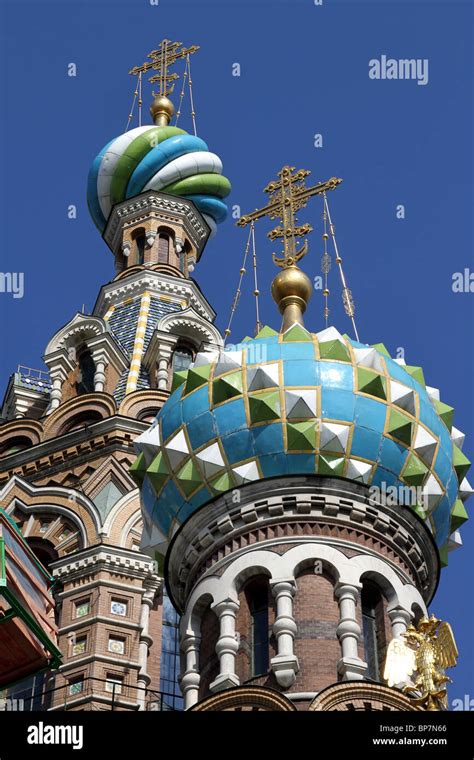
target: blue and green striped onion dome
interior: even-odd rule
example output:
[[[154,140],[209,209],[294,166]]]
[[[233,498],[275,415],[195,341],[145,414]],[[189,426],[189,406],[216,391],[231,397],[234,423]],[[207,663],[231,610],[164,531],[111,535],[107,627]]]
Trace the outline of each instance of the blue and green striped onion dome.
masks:
[[[438,391],[425,385],[422,369],[391,358],[383,343],[371,346],[353,341],[331,327],[314,335],[296,323],[282,335],[267,327],[254,338],[216,353],[199,353],[188,371],[174,374],[174,390],[150,428],[135,441],[138,457],[132,467],[133,475],[141,490],[145,537],[160,555],[176,530],[196,510],[217,495],[251,481],[297,473],[339,477],[362,483],[387,496],[393,494],[403,509],[413,509],[432,532],[445,565],[448,551],[461,543],[458,528],[467,518],[464,502],[472,490],[464,476],[470,464],[461,449],[465,436],[452,426],[453,409],[440,401]],[[411,497],[403,506],[405,493]],[[410,505],[414,493],[419,499]]]
[[[187,134],[184,130],[170,126],[144,126],[130,130],[108,143],[96,157],[89,172],[87,195],[89,211],[99,231],[103,233],[110,211],[114,205],[148,190],[160,191],[192,200],[215,233],[216,224],[226,219],[227,207],[222,199],[228,195],[231,188],[229,180],[222,175],[222,162],[216,154],[209,152],[207,145],[201,138]]]

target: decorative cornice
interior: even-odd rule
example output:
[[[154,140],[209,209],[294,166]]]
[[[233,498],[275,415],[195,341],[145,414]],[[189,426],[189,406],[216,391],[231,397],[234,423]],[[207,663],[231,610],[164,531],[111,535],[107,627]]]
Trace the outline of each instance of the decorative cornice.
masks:
[[[119,252],[122,240],[122,231],[127,224],[149,218],[151,214],[159,214],[159,222],[182,223],[189,238],[200,254],[210,234],[210,229],[196,208],[193,202],[179,197],[155,191],[147,191],[133,198],[115,205],[109,217],[103,236],[104,240],[113,253]]]
[[[94,315],[104,315],[111,305],[122,303],[125,299],[138,296],[147,291],[153,296],[165,295],[174,298],[181,311],[183,301],[190,305],[198,314],[209,322],[213,322],[216,314],[193,280],[179,278],[149,269],[145,269],[140,271],[136,271],[118,281],[112,281],[102,287],[94,308]]]
[[[156,563],[145,555],[118,547],[96,546],[70,556],[64,557],[50,564],[53,577],[65,580],[77,579],[92,572],[107,571],[113,573],[118,572],[134,578],[147,578],[151,581],[156,581],[156,591],[160,585],[160,579],[155,573]]]
[[[303,523],[323,523],[366,535],[386,546],[403,560],[409,571],[402,574],[414,581],[425,599],[430,600],[436,588],[439,574],[439,558],[433,540],[422,522],[407,508],[375,504],[368,496],[364,486],[329,478],[312,478],[306,475],[272,479],[271,489],[267,481],[249,484],[215,499],[192,515],[175,535],[168,551],[166,573],[171,594],[180,608],[205,567],[211,564],[214,571],[216,567],[215,557],[220,552],[225,559],[237,553],[238,537],[246,533],[262,530],[268,526],[280,526],[297,521]],[[342,543],[330,535],[317,537],[300,534],[289,540],[284,535],[269,542],[259,541],[259,549],[273,543],[287,543],[319,540],[336,544]],[[347,538],[342,544],[368,553],[366,548]],[[386,558],[399,575],[402,568]],[[240,501],[235,503],[235,493]]]

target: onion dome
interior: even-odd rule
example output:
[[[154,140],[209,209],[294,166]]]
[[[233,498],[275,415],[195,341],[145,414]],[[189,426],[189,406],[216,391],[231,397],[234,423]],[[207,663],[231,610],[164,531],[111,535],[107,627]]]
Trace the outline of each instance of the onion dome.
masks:
[[[446,564],[447,551],[460,543],[458,527],[468,518],[463,503],[472,490],[465,477],[470,464],[461,449],[464,437],[453,425],[453,409],[439,400],[439,391],[426,386],[422,369],[392,358],[382,344],[370,346],[350,339],[331,327],[315,334],[296,323],[279,334],[266,326],[256,337],[217,353],[199,353],[188,371],[174,374],[174,391],[160,411],[152,427],[136,440],[138,457],[131,470],[141,487],[145,532],[158,554],[163,553],[172,535],[191,514],[218,495],[253,481],[292,474],[337,477],[366,485],[374,493],[418,514],[432,533],[440,551],[442,562]]]
[[[134,128],[111,141],[98,154],[91,167],[88,179],[87,200],[90,213],[97,228],[103,233],[111,210],[114,205],[148,190],[154,190],[188,199],[194,202],[214,233],[217,224],[226,219],[227,207],[223,200],[229,193],[231,188],[229,180],[222,175],[222,162],[216,154],[209,151],[207,144],[200,138],[189,134],[177,127],[148,125]]]

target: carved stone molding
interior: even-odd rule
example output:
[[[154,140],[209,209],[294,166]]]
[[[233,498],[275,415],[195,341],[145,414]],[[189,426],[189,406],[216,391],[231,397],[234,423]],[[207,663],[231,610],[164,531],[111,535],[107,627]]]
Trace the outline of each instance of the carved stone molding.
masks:
[[[251,541],[238,542],[240,537],[250,533],[258,537],[259,547],[264,548],[283,543],[314,541],[379,556],[406,582],[414,583],[426,601],[430,600],[436,588],[439,574],[439,557],[433,540],[426,527],[409,508],[374,504],[365,486],[335,479],[304,476],[295,476],[273,480],[270,497],[267,482],[250,484],[217,498],[191,516],[175,535],[169,550],[167,562],[171,592],[178,607],[182,608],[194,585],[203,574],[214,573],[237,556],[251,550]],[[293,521],[310,527],[288,538],[284,528]],[[263,532],[269,525],[278,528],[276,535],[266,541]],[[322,524],[327,527],[317,535],[311,536],[311,526],[317,527]],[[384,553],[373,548],[374,541],[383,549]],[[340,531],[339,539],[330,532]]]

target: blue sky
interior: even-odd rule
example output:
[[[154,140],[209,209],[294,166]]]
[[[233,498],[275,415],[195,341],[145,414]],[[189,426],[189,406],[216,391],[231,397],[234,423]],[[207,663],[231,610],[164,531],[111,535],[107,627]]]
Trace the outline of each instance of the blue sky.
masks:
[[[312,169],[311,181],[340,175],[345,181],[329,198],[346,274],[356,302],[358,328],[362,342],[384,342],[391,352],[402,346],[408,363],[423,366],[428,384],[441,388],[443,400],[456,408],[455,424],[468,434],[464,452],[473,455],[473,294],[452,292],[452,273],[474,268],[472,260],[472,113],[469,106],[472,90],[472,3],[455,1],[393,2],[344,2],[328,0],[315,7],[313,0],[226,2],[161,0],[156,7],[147,0],[3,2],[0,45],[2,87],[0,212],[2,225],[1,272],[24,272],[24,298],[0,292],[1,357],[0,378],[3,388],[18,363],[42,369],[42,354],[50,336],[84,306],[91,311],[101,285],[113,277],[113,258],[89,219],[85,199],[86,177],[91,162],[104,143],[124,131],[134,86],[128,71],[165,37],[203,46],[192,62],[198,132],[221,157],[234,189],[228,201],[246,212],[266,202],[262,189],[284,164]],[[472,582],[473,524],[463,528],[464,548],[452,555],[431,611],[452,622],[461,655],[450,699],[474,693]],[[218,313],[218,327],[225,328],[247,236],[228,219],[208,246],[194,276]],[[412,80],[370,80],[369,60],[382,57],[428,59],[429,81],[423,86]],[[262,320],[278,328],[279,318],[269,295],[274,247],[265,235],[272,224],[262,220],[257,229]],[[314,199],[298,218],[315,226],[303,267],[311,278],[319,274],[321,251],[321,202]],[[231,338],[236,340],[253,331],[251,281],[247,280]],[[340,304],[340,292],[334,270],[331,279],[331,322],[343,331],[351,328]],[[314,331],[323,327],[321,294],[315,291],[305,322]],[[77,205],[77,220],[68,220],[68,205]],[[323,134],[323,148],[314,148],[314,134]],[[405,219],[396,219],[396,205],[405,205]],[[77,77],[67,77],[67,65],[77,65]],[[240,63],[241,77],[232,76],[232,64]],[[191,129],[189,118],[179,125]]]

